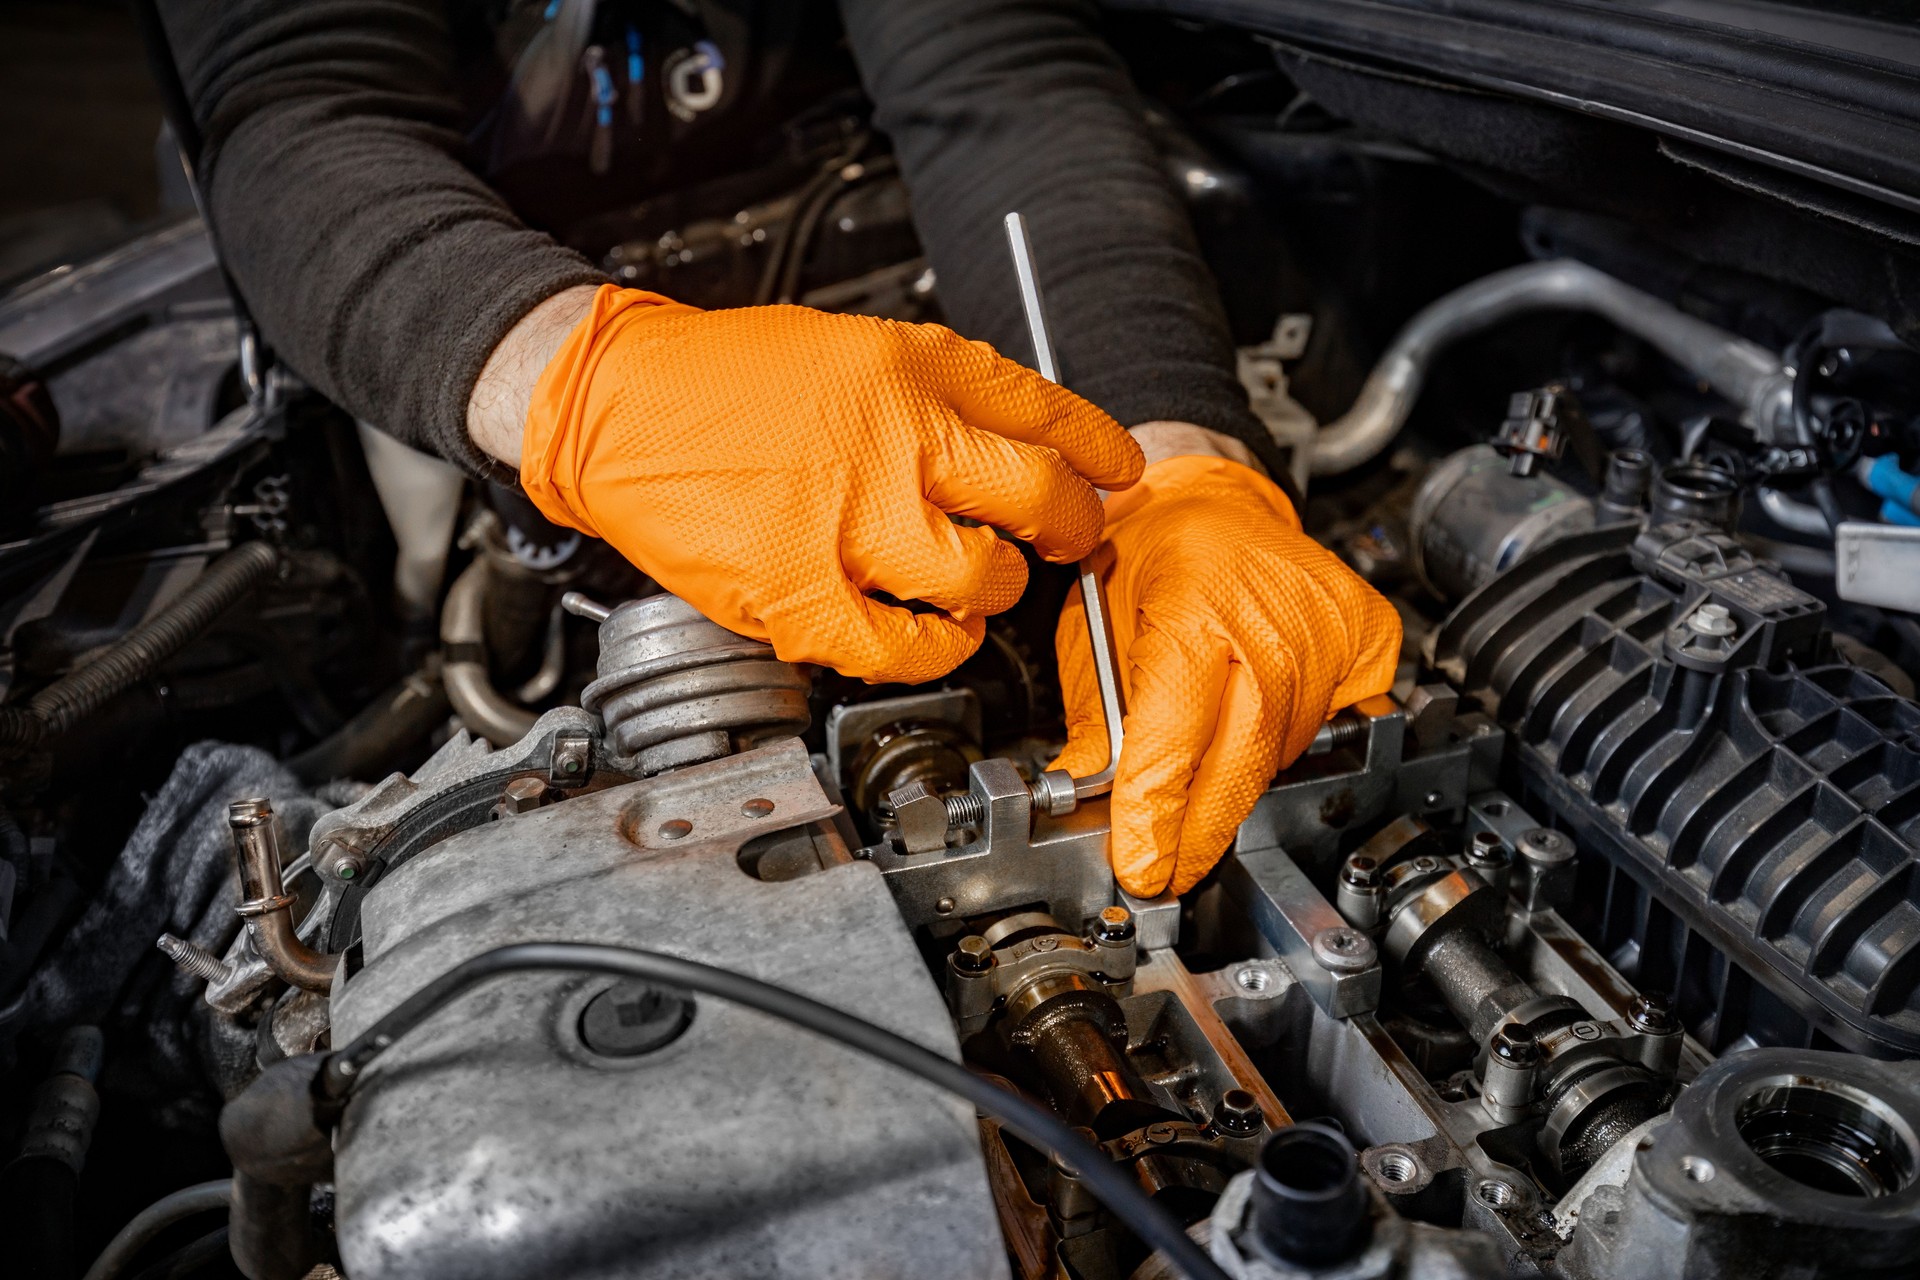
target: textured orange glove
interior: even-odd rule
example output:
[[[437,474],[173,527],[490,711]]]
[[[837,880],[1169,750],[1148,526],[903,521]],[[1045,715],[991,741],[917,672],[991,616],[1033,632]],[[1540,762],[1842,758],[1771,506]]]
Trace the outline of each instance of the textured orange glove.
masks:
[[[728,629],[770,642],[784,660],[822,664],[870,681],[920,681],[943,675],[976,650],[988,615],[1008,608],[1023,591],[1027,573],[1019,551],[986,528],[955,526],[948,515],[969,516],[1031,542],[1049,561],[1070,562],[1091,551],[1100,534],[1103,510],[1093,486],[1121,489],[1139,476],[1140,448],[1105,412],[949,329],[781,306],[707,312],[651,294],[605,286],[538,380],[522,440],[521,480],[530,498],[552,520],[606,540],[658,582]],[[868,598],[875,590],[945,611],[917,614]]]
[[[1189,890],[1212,868],[1279,767],[1299,756],[1331,713],[1391,687],[1400,646],[1401,622],[1390,605],[1333,555],[1305,535],[1289,500],[1277,486],[1247,467],[1220,458],[1184,456],[1153,463],[1136,486],[1108,501],[1105,538],[1094,559],[1107,592],[1128,711],[1112,806],[1112,856],[1116,878],[1139,898]],[[1082,776],[1105,766],[1107,746],[1080,598],[1076,590],[1059,620],[1057,639],[1070,743],[1054,766]]]

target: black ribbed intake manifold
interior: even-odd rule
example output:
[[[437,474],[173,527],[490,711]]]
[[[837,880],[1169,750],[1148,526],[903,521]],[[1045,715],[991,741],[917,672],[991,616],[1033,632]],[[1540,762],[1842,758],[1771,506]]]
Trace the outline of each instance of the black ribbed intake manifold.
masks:
[[[1569,828],[1588,854],[1570,920],[1643,990],[1671,990],[1687,1027],[1716,1051],[1740,1043],[1848,1048],[1882,1057],[1920,1056],[1920,705],[1834,655],[1822,605],[1722,531],[1699,524],[1634,525],[1578,535],[1527,558],[1465,600],[1434,637],[1430,664],[1512,732],[1521,798]]]

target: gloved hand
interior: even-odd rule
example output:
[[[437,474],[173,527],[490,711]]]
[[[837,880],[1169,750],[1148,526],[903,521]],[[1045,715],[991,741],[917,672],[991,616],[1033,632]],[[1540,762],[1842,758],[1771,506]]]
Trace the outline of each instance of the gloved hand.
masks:
[[[1123,489],[1144,465],[1138,446],[1110,417],[1084,400],[945,328],[779,306],[707,312],[653,294],[605,286],[539,378],[521,442],[521,479],[528,495],[550,519],[604,539],[656,580],[725,628],[770,642],[782,660],[822,664],[870,681],[920,681],[943,675],[971,654],[983,638],[985,616],[1007,609],[1025,589],[1026,569],[1018,550],[986,528],[956,526],[948,515],[969,516],[1031,542],[1046,560],[1071,562],[1093,549],[1103,524],[1096,486]],[[871,590],[945,611],[918,614],[871,599]]]
[[[1140,482],[1107,502],[1106,535],[1093,561],[1105,585],[1128,710],[1112,806],[1112,856],[1116,878],[1127,891],[1142,898],[1191,889],[1212,868],[1279,767],[1299,756],[1331,713],[1391,687],[1400,646],[1401,624],[1390,604],[1329,552],[1304,534],[1290,502],[1277,486],[1248,467],[1219,458],[1182,455],[1150,464]],[[1082,776],[1105,766],[1108,749],[1078,590],[1062,612],[1056,635],[1070,742],[1054,766]]]

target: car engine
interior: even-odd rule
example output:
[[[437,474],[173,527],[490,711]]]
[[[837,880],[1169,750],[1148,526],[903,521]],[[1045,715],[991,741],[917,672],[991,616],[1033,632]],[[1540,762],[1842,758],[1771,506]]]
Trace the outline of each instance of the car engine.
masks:
[[[205,226],[187,217],[0,297],[0,486],[0,1010],[9,1274],[350,1280],[874,1276],[1150,1279],[1197,1273],[1110,1190],[1116,1179],[1227,1277],[1852,1277],[1920,1274],[1920,515],[1920,352],[1884,300],[1695,251],[1589,175],[1520,175],[1369,115],[1322,19],[1200,3],[1114,17],[1239,334],[1242,378],[1290,469],[1307,527],[1394,602],[1409,637],[1394,693],[1341,711],[1263,794],[1223,863],[1184,898],[1132,899],[1112,879],[1105,780],[1049,770],[1063,736],[1050,636],[1073,577],[1034,561],[1034,586],[969,662],[935,686],[868,686],[790,663],[707,620],[600,546],[344,415],[284,369],[229,301]],[[835,98],[794,123],[779,155],[695,193],[598,217],[572,234],[616,279],[714,307],[776,301],[938,320],[940,285],[916,246],[905,189],[857,103]],[[1124,713],[1097,592],[1086,597],[1115,752]],[[1681,165],[1785,237],[1803,214]]]

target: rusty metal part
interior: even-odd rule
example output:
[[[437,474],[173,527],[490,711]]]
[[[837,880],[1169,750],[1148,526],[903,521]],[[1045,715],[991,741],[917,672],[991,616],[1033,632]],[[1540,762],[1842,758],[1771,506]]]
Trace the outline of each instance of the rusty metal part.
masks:
[[[274,975],[303,990],[324,993],[330,992],[340,956],[314,950],[297,937],[292,911],[296,899],[286,892],[283,880],[278,829],[270,803],[265,797],[235,801],[229,808],[229,821],[244,897],[236,912],[243,918],[256,948]]]

